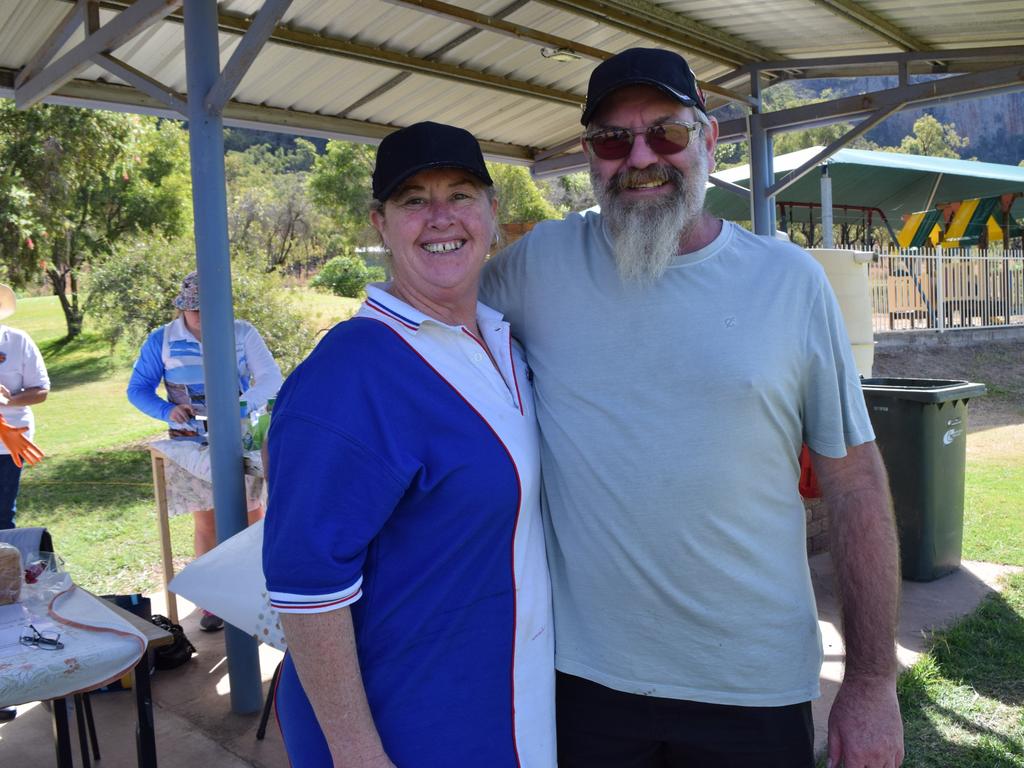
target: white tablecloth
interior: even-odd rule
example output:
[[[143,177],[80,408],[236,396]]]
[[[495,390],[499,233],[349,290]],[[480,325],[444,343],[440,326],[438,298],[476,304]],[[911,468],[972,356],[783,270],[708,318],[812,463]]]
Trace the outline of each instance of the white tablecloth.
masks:
[[[50,699],[97,688],[119,678],[136,664],[148,646],[145,636],[110,610],[103,601],[69,583],[69,587],[48,602],[30,599],[0,608],[0,707]],[[59,632],[64,649],[51,651],[20,644],[18,637],[32,632],[25,627],[31,623],[39,629]]]
[[[192,441],[165,439],[152,442],[151,447],[159,451],[168,461],[165,467],[166,497],[169,518],[213,508],[212,476],[210,464],[210,453],[208,447]],[[259,451],[250,451],[243,454],[247,500],[250,510],[264,503],[264,484],[262,478],[262,459]]]

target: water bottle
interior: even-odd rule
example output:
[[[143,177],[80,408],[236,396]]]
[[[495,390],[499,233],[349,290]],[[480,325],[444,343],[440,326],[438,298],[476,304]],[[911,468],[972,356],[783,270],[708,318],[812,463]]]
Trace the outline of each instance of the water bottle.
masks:
[[[241,425],[242,447],[243,451],[250,451],[254,450],[253,445],[253,437],[251,429],[251,424],[248,405],[247,401],[243,399],[239,402],[240,408],[240,419]]]

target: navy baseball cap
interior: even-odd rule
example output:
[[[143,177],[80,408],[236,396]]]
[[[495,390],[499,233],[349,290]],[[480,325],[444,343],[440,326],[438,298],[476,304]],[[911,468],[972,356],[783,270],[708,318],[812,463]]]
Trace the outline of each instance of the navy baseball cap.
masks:
[[[583,126],[588,125],[601,102],[613,91],[625,86],[643,84],[655,87],[681,103],[707,113],[704,96],[696,81],[694,74],[683,57],[671,51],[647,48],[631,48],[604,61],[594,69],[589,82],[586,104],[581,119]]]
[[[421,171],[436,168],[456,168],[464,170],[475,176],[487,186],[492,186],[493,182],[487,170],[479,144],[473,135],[466,130],[448,125],[431,122],[420,122],[393,132],[383,139],[378,147],[372,181],[373,199],[383,202],[391,196],[402,182]]]

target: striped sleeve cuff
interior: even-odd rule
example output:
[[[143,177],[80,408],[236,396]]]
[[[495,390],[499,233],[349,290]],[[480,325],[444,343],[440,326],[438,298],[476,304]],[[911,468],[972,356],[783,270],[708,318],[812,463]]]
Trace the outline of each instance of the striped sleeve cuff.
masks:
[[[348,606],[357,601],[362,595],[362,575],[354,584],[343,590],[333,593],[317,595],[306,595],[278,592],[267,590],[271,607],[281,613],[308,614],[327,612]]]

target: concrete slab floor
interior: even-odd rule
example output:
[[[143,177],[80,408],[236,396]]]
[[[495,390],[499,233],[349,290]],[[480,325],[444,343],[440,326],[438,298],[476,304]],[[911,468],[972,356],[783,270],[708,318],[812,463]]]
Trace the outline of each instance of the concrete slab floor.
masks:
[[[157,671],[153,678],[154,716],[159,764],[189,768],[287,768],[288,763],[273,715],[263,742],[255,739],[260,714],[238,715],[231,713],[223,633],[204,633],[198,629],[199,610],[179,598],[179,614],[186,634],[199,651],[192,662],[172,671]],[[927,646],[929,633],[971,612],[986,595],[999,589],[1002,575],[1021,569],[967,561],[959,571],[930,583],[903,582],[898,658],[903,666],[909,666]],[[818,603],[825,656],[821,679],[822,697],[814,703],[817,750],[821,752],[825,745],[828,712],[842,677],[843,649],[838,630],[839,616],[831,579],[831,562],[825,554],[810,558],[812,578]],[[101,753],[97,768],[132,768],[135,764],[135,709],[133,692],[123,691],[91,695]],[[0,724],[0,766],[46,766],[55,764],[50,712],[40,703],[19,706],[16,720]],[[260,660],[265,696],[281,653],[261,645]],[[73,715],[69,717],[76,766],[82,765]],[[166,613],[161,594],[152,596],[154,613]]]

